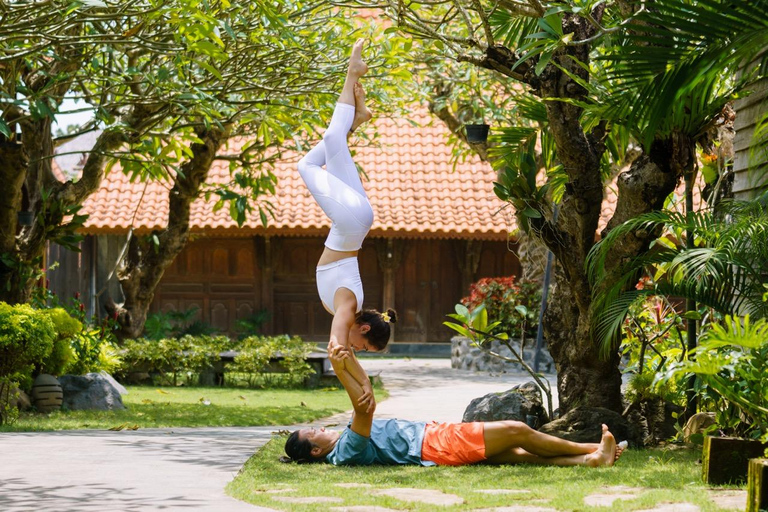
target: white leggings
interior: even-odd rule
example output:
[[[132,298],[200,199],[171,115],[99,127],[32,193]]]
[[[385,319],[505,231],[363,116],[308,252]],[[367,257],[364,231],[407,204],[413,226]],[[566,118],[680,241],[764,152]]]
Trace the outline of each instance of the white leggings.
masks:
[[[358,251],[373,223],[373,211],[362,185],[358,172],[347,146],[347,134],[354,120],[355,106],[338,103],[322,140],[298,162],[299,173],[316,201],[333,223],[324,246],[337,251]],[[316,273],[318,292],[323,304],[331,314],[335,314],[334,299],[336,291],[340,288],[346,288],[353,292],[357,301],[356,313],[362,309],[364,296],[357,258],[351,257],[318,267]]]
[[[299,173],[316,201],[332,222],[330,232],[325,242],[325,246],[335,251],[355,251],[359,250],[373,222],[373,211],[362,185],[358,172],[347,146],[347,135],[354,119],[355,107],[347,104],[337,103],[331,121],[321,141],[298,162]],[[326,169],[321,168],[326,164]]]

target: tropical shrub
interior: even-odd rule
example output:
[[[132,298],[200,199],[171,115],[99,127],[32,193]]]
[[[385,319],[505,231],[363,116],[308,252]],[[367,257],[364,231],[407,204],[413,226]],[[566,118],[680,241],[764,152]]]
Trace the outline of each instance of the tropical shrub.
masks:
[[[188,335],[195,336],[208,336],[216,334],[216,329],[211,325],[196,318],[199,308],[194,306],[184,311],[174,311],[153,313],[148,316],[144,326],[144,332],[143,336],[150,339],[159,340],[166,338],[181,337]]]
[[[662,371],[671,363],[684,360],[686,348],[686,335],[683,319],[665,297],[653,296],[631,306],[624,325],[624,336],[620,349],[622,356],[626,363],[623,373],[631,374],[625,395],[630,404],[656,399],[683,405],[685,398],[685,383],[682,377],[667,381],[662,385],[654,385],[657,373]],[[638,285],[643,286],[645,279]]]
[[[302,380],[313,373],[311,366],[305,361],[311,350],[311,345],[296,336],[280,335],[278,336],[252,336],[244,339],[238,343],[238,354],[234,359],[233,364],[229,366],[228,371],[246,374],[249,385],[253,386],[257,378],[262,376],[271,359],[281,356],[279,366],[295,380]]]
[[[470,294],[461,300],[462,304],[472,311],[482,305],[487,312],[489,323],[499,323],[492,329],[492,334],[505,333],[512,337],[520,337],[524,331],[529,335],[534,334],[538,324],[538,313],[541,301],[541,292],[540,285],[533,282],[525,281],[516,282],[515,276],[504,277],[484,278],[479,280],[470,286]]]
[[[768,344],[768,321],[764,318],[752,323],[748,315],[741,318],[728,316],[722,324],[713,323],[708,331],[701,337],[699,346],[683,361],[672,364],[667,371],[659,375],[658,382],[663,383],[682,375],[695,374],[700,381],[698,393],[706,391],[709,397],[719,397],[719,402],[712,407],[717,414],[717,423],[722,428],[730,429],[735,434],[768,440]]]
[[[186,376],[189,384],[193,374],[198,374],[212,368],[214,364],[220,361],[220,353],[232,347],[230,339],[224,336],[197,336],[187,335],[179,338],[165,338],[158,340],[143,338],[125,341],[121,355],[123,362],[122,373],[129,373],[133,371],[143,371],[159,375],[161,380],[177,386],[180,376]]]
[[[227,375],[244,379],[249,386],[255,386],[258,381],[264,381],[265,376],[275,370],[282,371],[289,376],[292,382],[300,382],[314,371],[306,361],[313,345],[303,342],[300,337],[281,336],[252,336],[239,341],[233,341],[225,336],[184,336],[180,338],[165,338],[160,340],[140,339],[126,340],[121,353],[123,364],[120,374],[125,375],[135,372],[145,372],[156,376],[163,382],[178,386],[180,377],[184,378],[188,384],[194,384],[194,379],[200,374],[213,369],[221,360],[221,352],[233,350],[237,353],[233,362],[226,366]],[[269,368],[270,360],[280,356],[279,368]]]
[[[65,373],[68,368],[76,359],[76,355],[72,345],[74,337],[82,331],[83,327],[82,323],[73,317],[63,308],[59,307],[40,311],[51,319],[56,334],[50,355],[42,359],[38,366],[38,373],[46,373],[59,376]]]
[[[11,390],[15,383],[26,381],[30,378],[35,363],[41,361],[51,353],[53,346],[53,342],[56,336],[53,323],[49,316],[25,304],[12,306],[0,301],[0,424],[12,419],[13,412],[9,406]]]
[[[58,363],[53,361],[46,363],[50,366],[42,371],[58,375],[65,373],[81,375],[86,373],[104,371],[112,374],[121,364],[117,349],[117,341],[114,335],[116,323],[113,318],[100,319],[95,315],[88,319],[85,305],[80,299],[80,293],[76,292],[70,299],[62,299],[49,289],[45,287],[36,288],[32,296],[32,303],[38,308],[52,312],[54,322],[60,322],[57,328],[60,338],[56,343],[62,344],[54,349]],[[67,360],[63,368],[59,368],[62,358]],[[65,345],[65,340],[69,345],[69,349]]]

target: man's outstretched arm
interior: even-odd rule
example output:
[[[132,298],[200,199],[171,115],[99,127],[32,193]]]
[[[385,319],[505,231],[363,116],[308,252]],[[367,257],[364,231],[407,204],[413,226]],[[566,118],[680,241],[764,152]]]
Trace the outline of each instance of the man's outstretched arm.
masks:
[[[375,409],[375,401],[372,391],[364,390],[357,380],[353,377],[347,369],[347,363],[350,357],[349,350],[336,343],[331,342],[328,347],[329,358],[333,367],[334,371],[350,397],[354,411],[352,421],[351,429],[356,433],[365,437],[370,437],[371,426]]]

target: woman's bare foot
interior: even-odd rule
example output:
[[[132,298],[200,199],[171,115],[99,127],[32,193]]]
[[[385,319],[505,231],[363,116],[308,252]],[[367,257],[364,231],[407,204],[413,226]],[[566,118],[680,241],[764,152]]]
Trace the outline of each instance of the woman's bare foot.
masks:
[[[364,39],[361,38],[357,40],[353,46],[348,69],[348,75],[353,77],[356,79],[366,74],[368,70],[368,66],[362,59],[362,51],[364,43]]]
[[[615,438],[609,431],[607,426],[603,423],[602,428],[602,438],[597,451],[585,456],[585,464],[592,467],[607,466],[613,466],[617,458],[617,450]]]
[[[372,115],[365,104],[365,90],[359,82],[354,84],[355,106],[355,116],[351,128],[351,132],[355,131],[362,123],[369,121],[372,117]]]

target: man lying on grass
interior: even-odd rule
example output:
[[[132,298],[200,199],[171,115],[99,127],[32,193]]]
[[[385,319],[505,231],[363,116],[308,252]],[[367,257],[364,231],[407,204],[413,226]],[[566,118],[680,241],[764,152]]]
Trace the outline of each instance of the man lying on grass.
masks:
[[[354,408],[351,424],[341,432],[311,428],[294,431],[287,440],[285,450],[290,460],[297,462],[325,462],[337,465],[408,464],[427,466],[438,465],[461,465],[478,463],[499,464],[527,463],[532,464],[566,466],[612,466],[619,457],[623,448],[617,446],[614,438],[604,424],[601,443],[575,443],[535,431],[522,422],[510,421],[460,423],[432,423],[397,420],[373,420],[375,402],[346,369],[346,362],[350,356],[346,349],[332,340],[328,348],[329,356],[336,374],[348,393]]]

